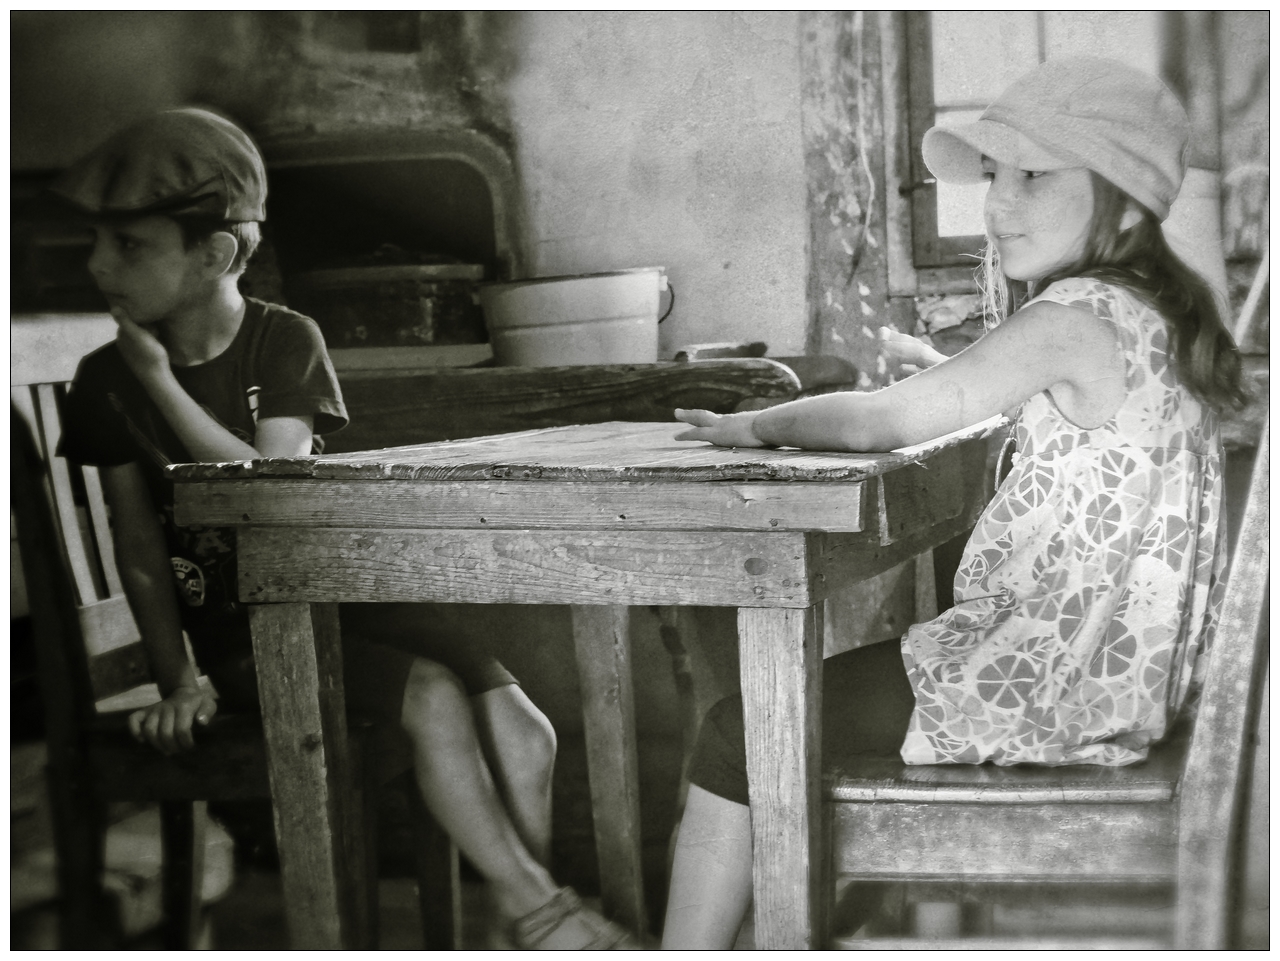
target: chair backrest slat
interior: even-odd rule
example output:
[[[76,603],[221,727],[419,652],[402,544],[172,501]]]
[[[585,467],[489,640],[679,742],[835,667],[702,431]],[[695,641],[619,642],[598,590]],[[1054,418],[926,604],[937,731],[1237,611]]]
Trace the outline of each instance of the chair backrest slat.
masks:
[[[57,410],[54,384],[38,384],[36,388],[36,400],[42,443],[52,485],[57,524],[61,527],[61,539],[69,560],[79,603],[86,604],[100,599],[90,568],[89,557],[82,533],[74,499],[69,468],[65,460],[55,454],[61,433],[60,419]]]
[[[38,447],[40,434],[32,385],[13,385],[11,389],[11,403],[26,423],[31,435]]]
[[[1267,599],[1269,571],[1269,423],[1263,427],[1242,522],[1234,550],[1223,611],[1214,642],[1179,795],[1179,857],[1186,871],[1179,893],[1179,944],[1209,947],[1226,947],[1228,918],[1223,910],[1206,910],[1206,906],[1226,904],[1236,824],[1250,732],[1249,727],[1256,707],[1263,610]]]
[[[93,715],[93,691],[79,613],[65,553],[59,549],[60,536],[46,478],[47,464],[36,440],[37,434],[16,410],[11,415],[11,505],[15,518],[35,637],[40,638],[36,651],[47,733],[50,743],[51,763],[58,763],[70,746],[79,743],[78,723]]]
[[[48,547],[66,572],[67,587],[75,594],[73,609],[65,613],[77,620],[80,651],[73,653],[76,676],[87,676],[89,683],[74,682],[91,699],[84,709],[93,711],[92,699],[112,695],[148,680],[139,631],[130,611],[116,563],[109,514],[98,469],[69,463],[56,453],[61,430],[58,400],[85,355],[114,339],[117,325],[108,314],[77,315],[19,315],[11,319],[11,397],[14,410],[25,421],[39,470],[32,483],[43,493],[39,508],[47,513],[56,537]]]
[[[123,588],[117,568],[108,514],[97,467],[87,466],[81,469],[94,537],[101,562],[101,567],[109,598],[119,598],[123,596]]]

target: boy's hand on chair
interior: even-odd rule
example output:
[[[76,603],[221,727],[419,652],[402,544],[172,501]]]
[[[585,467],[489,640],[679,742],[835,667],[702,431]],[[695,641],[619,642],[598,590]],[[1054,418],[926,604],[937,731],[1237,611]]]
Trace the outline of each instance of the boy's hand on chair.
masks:
[[[703,440],[722,447],[755,448],[766,446],[752,431],[752,424],[758,412],[750,411],[721,415],[705,410],[693,410],[675,409],[675,417],[694,428],[675,435],[675,440]]]
[[[194,748],[193,725],[207,726],[217,709],[216,700],[210,692],[192,687],[179,687],[161,701],[131,714],[128,720],[130,732],[137,741],[150,744],[166,756]]]
[[[170,359],[167,350],[151,330],[133,321],[122,307],[112,307],[111,314],[118,326],[116,341],[122,356],[135,375],[145,383],[148,378],[162,372],[169,372]]]

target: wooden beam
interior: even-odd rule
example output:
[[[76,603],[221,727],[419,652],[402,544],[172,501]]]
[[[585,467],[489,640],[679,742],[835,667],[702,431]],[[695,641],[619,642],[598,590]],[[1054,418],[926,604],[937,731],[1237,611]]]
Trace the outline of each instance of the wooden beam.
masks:
[[[347,742],[341,653],[336,605],[290,604],[250,606],[249,613],[268,752],[268,763],[291,947],[317,949],[359,946],[359,933],[351,929],[356,914],[355,891],[363,878],[363,865],[349,864],[345,833],[360,826],[348,823],[351,814],[346,793],[352,774]]]
[[[740,665],[752,820],[755,936],[757,948],[801,950],[824,946],[829,897],[821,795],[821,721],[822,607],[818,605],[805,610],[738,610]]]
[[[761,531],[816,530],[855,532],[864,529],[866,490],[863,483],[819,484],[720,482],[663,486],[659,498],[652,482],[605,482],[541,481],[537,482],[368,480],[336,481],[264,478],[255,480],[208,481],[184,484],[178,513],[181,524],[195,518],[205,525],[226,525],[395,528],[473,528],[480,524],[489,529],[692,530]],[[566,523],[566,504],[573,504],[572,520]]]
[[[574,643],[580,680],[590,791],[604,913],[640,936],[649,929],[643,887],[639,773],[636,743],[630,631],[630,608],[623,606],[576,606],[571,607]]]
[[[832,846],[837,874],[864,880],[909,880],[915,877],[937,880],[974,881],[1004,878],[1034,880],[1083,878],[1100,875],[1137,882],[1169,882],[1177,867],[1177,810],[1172,802],[1144,804],[1065,804],[1058,802],[1035,805],[954,804],[927,802],[883,804],[833,804]]]
[[[648,532],[401,530],[258,528],[242,528],[238,535],[240,598],[251,603],[305,601],[360,601],[375,597],[385,601],[461,603],[648,604],[773,607],[806,607],[814,602],[806,558],[809,535],[794,533]]]

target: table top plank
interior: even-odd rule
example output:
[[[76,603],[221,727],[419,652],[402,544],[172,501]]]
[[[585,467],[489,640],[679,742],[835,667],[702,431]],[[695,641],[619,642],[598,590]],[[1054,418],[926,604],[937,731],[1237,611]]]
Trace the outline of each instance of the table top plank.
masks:
[[[532,485],[506,481],[352,480],[276,477],[260,477],[184,483],[175,504],[175,522],[181,525],[401,528],[647,530],[814,530],[854,532],[865,530],[873,497],[864,482],[817,484],[738,482],[667,484],[639,481],[580,483],[569,481],[543,481]]]
[[[675,441],[680,424],[615,422],[544,429],[422,445],[300,458],[271,458],[235,463],[173,465],[166,469],[174,481],[237,479],[256,477],[300,477],[341,480],[380,479],[448,481],[486,480],[607,482],[620,481],[708,482],[713,481],[854,481],[880,475],[971,439],[987,436],[1003,423],[1002,417],[993,419],[914,447],[883,453],[848,453],[771,449],[721,448],[703,442]]]

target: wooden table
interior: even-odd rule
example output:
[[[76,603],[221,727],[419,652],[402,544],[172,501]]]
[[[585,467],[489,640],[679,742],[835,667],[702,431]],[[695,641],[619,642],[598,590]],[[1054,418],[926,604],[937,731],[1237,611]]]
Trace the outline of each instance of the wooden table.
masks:
[[[647,926],[640,870],[639,798],[627,605],[737,606],[754,841],[756,940],[762,949],[821,946],[830,894],[823,864],[820,721],[823,598],[949,539],[970,526],[985,500],[988,423],[911,450],[868,455],[729,449],[673,440],[679,424],[614,422],[331,456],[173,467],[178,523],[238,527],[240,597],[248,604],[259,674],[289,927],[295,947],[353,945],[357,877],[342,785],[348,769],[336,601],[569,604],[583,696],[589,771],[605,911],[635,929]]]

